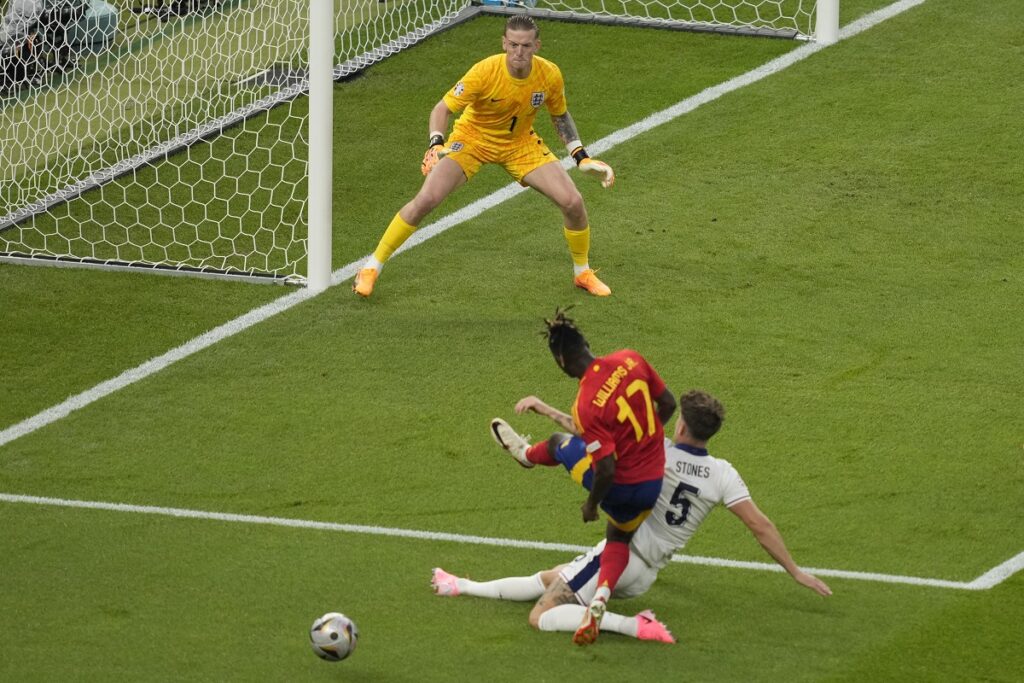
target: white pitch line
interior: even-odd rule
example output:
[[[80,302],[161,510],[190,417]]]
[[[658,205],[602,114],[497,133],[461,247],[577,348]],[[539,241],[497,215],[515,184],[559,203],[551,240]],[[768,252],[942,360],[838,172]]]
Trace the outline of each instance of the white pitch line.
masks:
[[[988,589],[1001,583],[1014,574],[1024,569],[1024,551],[1014,557],[999,565],[980,576],[972,582],[970,588],[978,590]]]
[[[170,517],[286,527],[456,543],[579,553],[589,550],[589,546],[501,538],[364,525],[347,524],[297,519],[204,511],[188,509],[54,498],[0,493],[0,502],[27,504],[166,516]],[[1002,564],[971,582],[963,582],[906,576],[817,568],[804,568],[815,575],[855,580],[968,590],[990,589],[1024,568],[1024,551],[1011,560]],[[674,555],[673,562],[707,566],[780,572],[785,571],[776,564],[730,560],[700,556]]]
[[[222,340],[247,329],[314,296],[308,289],[301,289],[263,305],[208,332],[120,374],[35,415],[0,431],[0,447],[60,419],[98,400],[160,371],[174,363],[190,356]]]
[[[162,370],[170,365],[290,308],[316,295],[305,289],[255,309],[194,339],[46,410],[0,431],[0,447],[56,421],[100,399]],[[618,145],[689,112],[726,94],[779,72],[829,46],[816,43],[807,43],[751,71],[709,88],[643,120],[588,145],[593,154],[601,154]],[[511,184],[415,232],[396,253],[400,253],[475,217],[526,190],[517,184]],[[839,33],[839,41],[846,40],[927,0],[899,0],[842,28]],[[333,272],[331,286],[339,285],[353,277],[368,255]],[[564,159],[562,163],[568,167],[570,160]]]

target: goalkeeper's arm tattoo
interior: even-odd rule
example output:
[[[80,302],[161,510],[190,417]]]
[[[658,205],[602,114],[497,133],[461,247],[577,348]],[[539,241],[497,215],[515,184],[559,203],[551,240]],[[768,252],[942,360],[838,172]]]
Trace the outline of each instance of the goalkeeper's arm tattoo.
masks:
[[[579,139],[579,135],[574,121],[569,112],[567,110],[563,115],[551,117],[555,128],[563,144],[567,145],[571,142]]]

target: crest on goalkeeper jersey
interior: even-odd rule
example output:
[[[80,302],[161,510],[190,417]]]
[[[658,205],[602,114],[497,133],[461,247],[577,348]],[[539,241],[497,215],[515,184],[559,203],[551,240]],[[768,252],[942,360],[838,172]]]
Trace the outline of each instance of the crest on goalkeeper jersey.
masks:
[[[452,142],[448,147],[450,151],[455,152],[460,151],[464,147],[464,143],[460,142]]]
[[[458,82],[453,89],[453,94],[456,96],[461,96],[465,89],[464,82]]]
[[[533,92],[531,98],[531,104],[534,108],[538,108],[544,103],[545,97],[545,93],[541,91],[542,92]]]

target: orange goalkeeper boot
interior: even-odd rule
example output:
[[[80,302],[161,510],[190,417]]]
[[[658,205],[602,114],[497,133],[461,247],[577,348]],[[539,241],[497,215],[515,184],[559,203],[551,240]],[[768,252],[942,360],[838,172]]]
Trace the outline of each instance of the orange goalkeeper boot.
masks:
[[[372,294],[376,280],[379,274],[375,268],[370,267],[361,269],[356,277],[352,288],[354,292],[365,298]]]
[[[590,294],[603,297],[611,294],[611,289],[599,279],[593,269],[586,269],[574,278],[574,285],[579,288],[586,290]]]

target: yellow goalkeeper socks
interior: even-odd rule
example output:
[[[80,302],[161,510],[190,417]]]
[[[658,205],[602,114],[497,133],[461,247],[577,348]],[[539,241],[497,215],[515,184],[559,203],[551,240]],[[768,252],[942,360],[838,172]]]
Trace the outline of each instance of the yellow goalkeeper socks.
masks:
[[[589,225],[581,230],[573,230],[565,226],[563,232],[570,251],[574,266],[574,274],[578,275],[585,270],[590,268],[588,260],[589,255],[590,237],[590,228]]]
[[[399,214],[396,214],[378,243],[373,255],[375,260],[382,265],[390,258],[393,254],[411,235],[415,231],[416,226],[411,225],[404,221]]]

